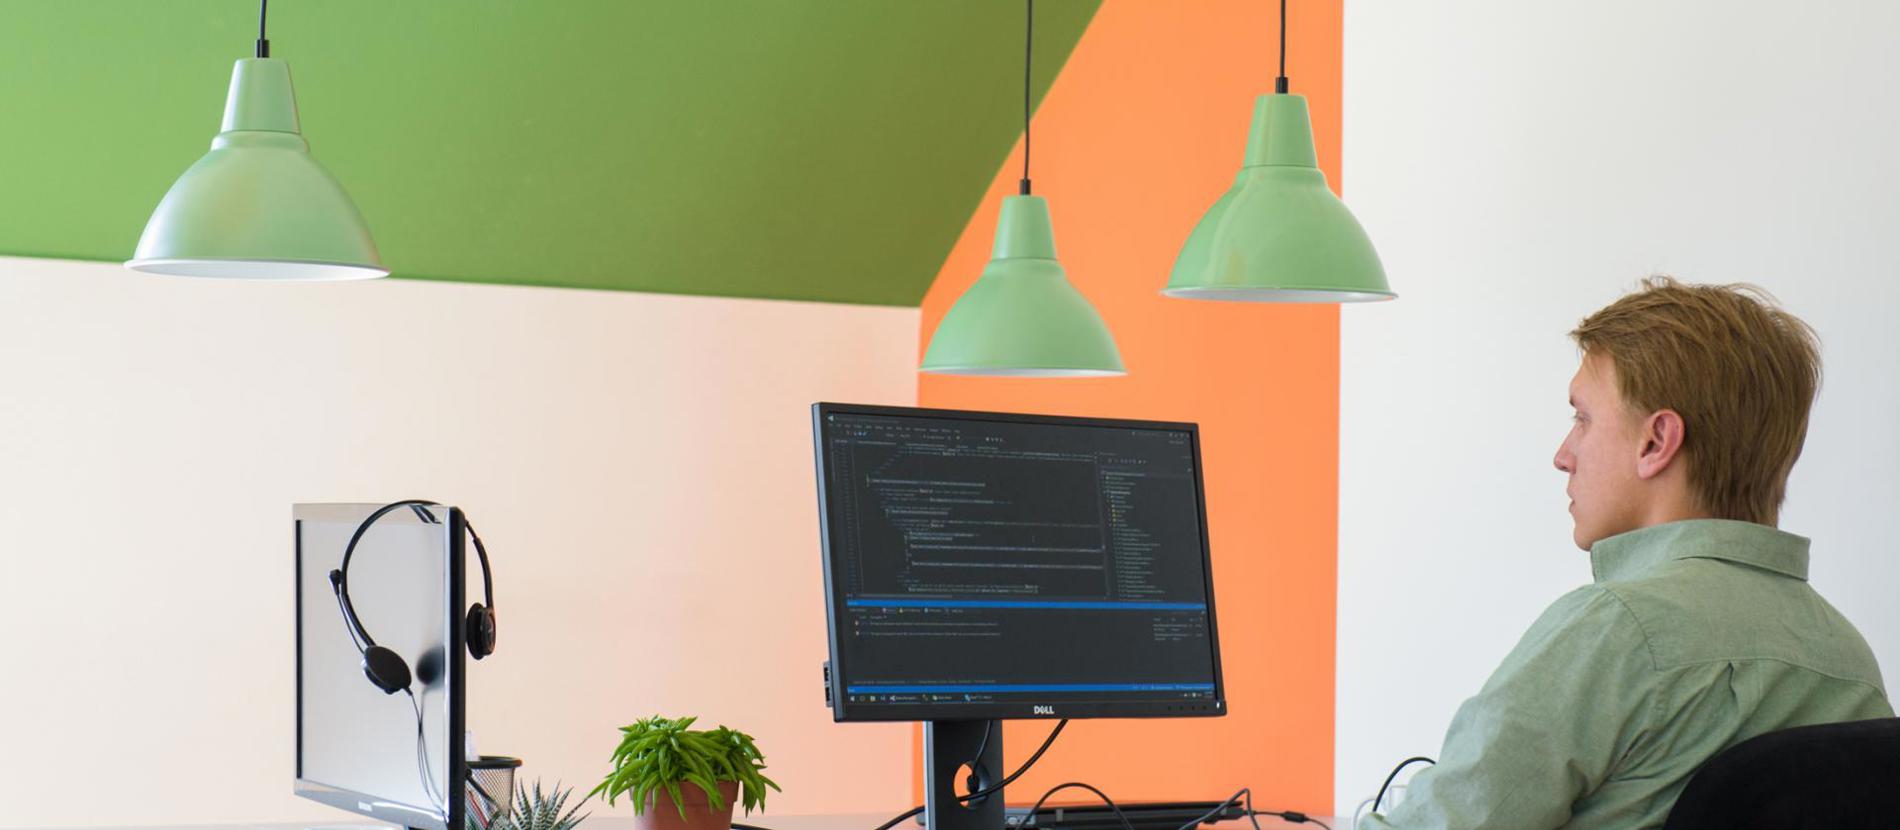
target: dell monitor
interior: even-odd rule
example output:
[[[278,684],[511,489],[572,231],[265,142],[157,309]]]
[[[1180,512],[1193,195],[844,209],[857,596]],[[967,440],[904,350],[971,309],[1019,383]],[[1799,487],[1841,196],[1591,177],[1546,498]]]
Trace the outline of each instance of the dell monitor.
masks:
[[[953,773],[968,762],[984,788],[1001,778],[1000,719],[1218,716],[1225,713],[1208,547],[1197,428],[1195,424],[952,411],[819,403],[813,410],[830,647],[826,690],[835,721],[924,721],[927,824],[934,830],[1002,827],[1001,793],[959,804]]]
[[[293,507],[295,534],[296,700],[295,795],[403,826],[431,830],[462,830],[466,808],[460,783],[467,774],[463,751],[465,677],[460,609],[464,608],[463,515],[455,508],[421,506],[390,511],[364,530],[348,565],[346,595],[333,580],[351,536],[379,506],[371,504],[301,504]],[[366,675],[360,629],[347,623],[342,601],[345,594],[364,631],[404,661],[406,686],[390,692]]]

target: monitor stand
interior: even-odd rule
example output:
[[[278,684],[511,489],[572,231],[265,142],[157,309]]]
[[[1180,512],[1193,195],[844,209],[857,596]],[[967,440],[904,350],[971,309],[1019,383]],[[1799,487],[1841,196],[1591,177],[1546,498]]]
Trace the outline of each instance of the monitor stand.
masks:
[[[1000,791],[967,803],[957,801],[960,790],[959,769],[973,760],[981,747],[983,756],[973,765],[978,790],[993,786],[1002,779],[1002,723],[990,720],[952,720],[925,722],[923,747],[927,830],[1001,830],[1004,826],[1004,794]]]

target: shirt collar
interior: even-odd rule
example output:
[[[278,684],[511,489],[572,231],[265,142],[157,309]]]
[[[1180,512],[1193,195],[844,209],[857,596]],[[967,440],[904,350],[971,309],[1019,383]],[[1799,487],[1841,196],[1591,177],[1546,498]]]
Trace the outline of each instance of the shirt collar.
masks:
[[[1594,578],[1597,583],[1635,579],[1669,561],[1696,558],[1712,559],[1744,564],[1803,580],[1807,580],[1810,539],[1764,525],[1734,520],[1700,519],[1665,523],[1628,532],[1600,540],[1590,550]]]

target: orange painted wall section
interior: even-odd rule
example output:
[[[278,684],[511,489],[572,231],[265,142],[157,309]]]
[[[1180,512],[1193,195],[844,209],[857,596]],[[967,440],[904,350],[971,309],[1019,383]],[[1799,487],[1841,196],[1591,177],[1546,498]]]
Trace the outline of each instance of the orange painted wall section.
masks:
[[[1049,198],[1060,259],[1073,282],[1101,311],[1115,335],[1130,374],[1120,379],[1026,380],[923,375],[918,391],[921,406],[1195,421],[1201,425],[1219,632],[1231,715],[1205,719],[1075,721],[1032,773],[1011,787],[1010,802],[1028,802],[1057,782],[1088,781],[1118,800],[1221,799],[1243,786],[1252,787],[1257,808],[1327,813],[1332,803],[1339,311],[1337,307],[1213,303],[1163,298],[1161,290],[1183,239],[1238,172],[1254,98],[1273,89],[1278,5],[1271,2],[1107,0],[1034,117],[1034,192]],[[1294,92],[1309,96],[1322,168],[1338,188],[1341,44],[1341,0],[1291,6],[1289,74]],[[994,182],[923,303],[920,351],[944,313],[976,278],[987,260],[1001,198],[1013,193],[1021,164],[1020,145]],[[1037,746],[1053,722],[1014,723],[1004,733],[1011,768]]]

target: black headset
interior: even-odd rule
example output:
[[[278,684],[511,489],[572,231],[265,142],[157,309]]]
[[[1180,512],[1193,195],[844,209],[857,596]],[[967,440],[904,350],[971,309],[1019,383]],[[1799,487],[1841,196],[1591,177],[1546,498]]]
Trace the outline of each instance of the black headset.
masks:
[[[407,690],[411,684],[411,671],[405,660],[394,651],[375,643],[355,611],[348,592],[347,575],[356,545],[374,523],[392,511],[408,507],[422,520],[429,523],[439,523],[428,507],[441,507],[439,503],[423,500],[402,500],[385,505],[372,512],[354,531],[345,549],[340,568],[330,571],[329,578],[339,603],[343,618],[362,656],[365,676],[387,695]],[[463,521],[477,553],[482,572],[484,601],[472,604],[465,615],[465,643],[471,656],[478,660],[494,652],[496,640],[496,618],[490,562],[481,539],[464,515]]]

